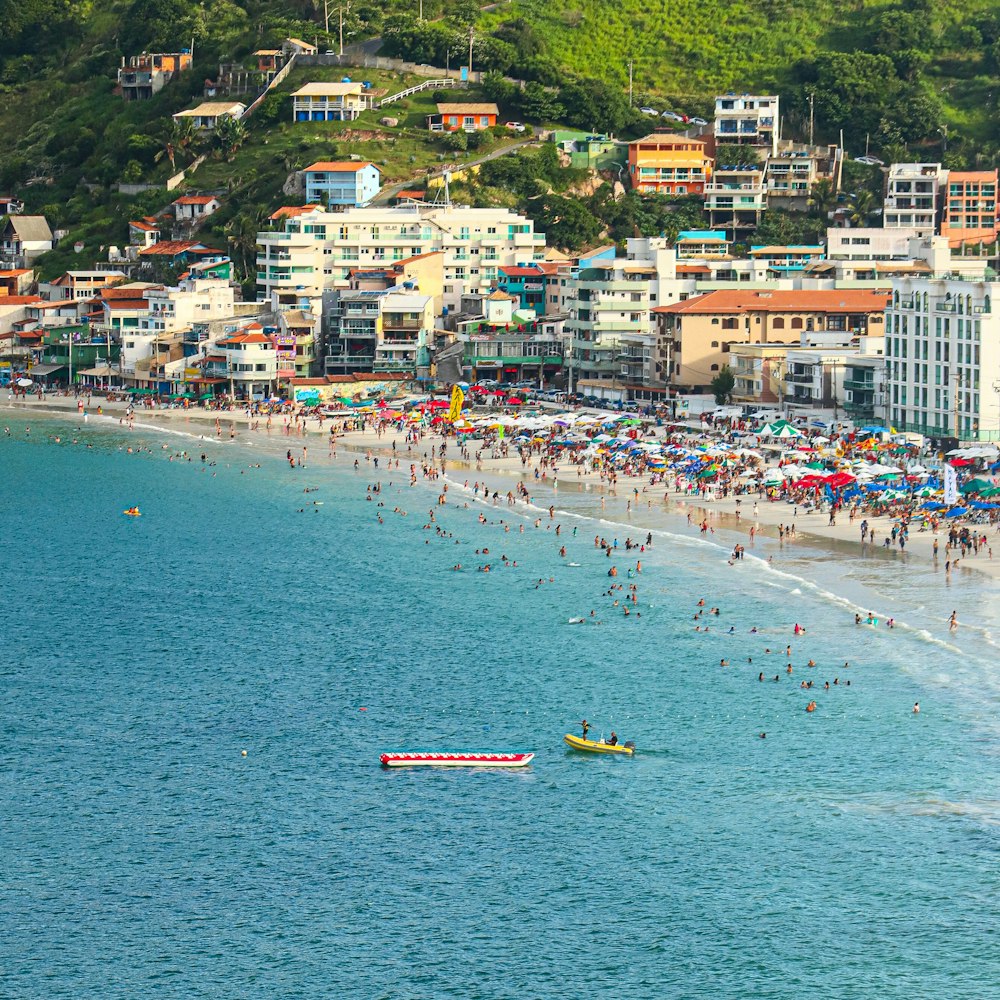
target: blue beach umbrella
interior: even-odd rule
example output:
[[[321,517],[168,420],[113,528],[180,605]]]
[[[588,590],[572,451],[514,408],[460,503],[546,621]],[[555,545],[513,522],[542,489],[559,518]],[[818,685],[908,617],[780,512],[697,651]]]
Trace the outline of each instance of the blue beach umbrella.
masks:
[[[947,518],[951,518],[960,516],[965,514],[968,512],[967,508],[960,508],[954,508],[946,513],[945,516]]]

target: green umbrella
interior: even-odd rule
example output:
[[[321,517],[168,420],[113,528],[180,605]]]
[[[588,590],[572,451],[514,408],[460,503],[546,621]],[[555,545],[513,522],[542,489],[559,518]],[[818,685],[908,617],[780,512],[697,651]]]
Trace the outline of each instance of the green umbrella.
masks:
[[[980,493],[984,490],[990,489],[994,484],[986,480],[979,478],[974,478],[960,487],[960,493],[965,494]]]

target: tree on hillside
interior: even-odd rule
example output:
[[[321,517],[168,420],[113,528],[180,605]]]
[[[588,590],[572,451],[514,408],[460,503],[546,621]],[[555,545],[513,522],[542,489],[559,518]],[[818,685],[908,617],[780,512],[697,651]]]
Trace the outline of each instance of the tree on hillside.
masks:
[[[715,160],[717,167],[728,166],[760,166],[760,156],[757,150],[749,146],[724,143],[717,146]]]
[[[825,222],[837,207],[838,197],[836,186],[832,180],[824,177],[816,181],[810,190],[808,201],[810,211],[817,217]]]
[[[524,119],[534,122],[544,122],[558,120],[564,113],[564,108],[559,102],[556,94],[552,93],[539,83],[533,81],[526,84],[524,88],[518,96],[517,102],[520,114]]]
[[[862,189],[852,195],[848,203],[849,218],[852,226],[865,227],[875,210],[875,197],[870,190]]]
[[[248,282],[252,273],[256,273],[257,234],[264,220],[265,211],[248,209],[238,214],[224,227],[230,254],[238,280],[242,283]]]
[[[853,137],[861,137],[874,131],[883,116],[893,117],[901,87],[892,58],[884,54],[856,51],[851,53],[831,52],[822,54],[815,60],[815,107],[819,122],[831,129],[843,128]]]
[[[752,245],[762,246],[811,245],[818,244],[825,234],[828,221],[813,215],[770,207],[763,215],[760,223],[748,242]]]
[[[242,120],[226,115],[217,119],[216,127],[213,132],[213,143],[222,153],[227,158],[236,152],[246,139],[247,133],[247,126]]]
[[[596,243],[602,232],[601,222],[578,200],[557,195],[547,195],[531,201],[529,211],[539,231],[544,233],[549,244],[568,251],[577,251]]]
[[[172,121],[171,125],[161,140],[162,148],[155,154],[154,161],[159,162],[165,154],[168,158],[172,169],[176,169],[176,158],[179,151],[189,155],[199,140],[199,135],[191,119],[186,117]]]
[[[728,365],[723,365],[719,372],[712,378],[709,384],[718,405],[723,405],[729,402],[735,385],[735,378],[731,369]]]
[[[559,94],[559,99],[564,108],[569,122],[578,127],[606,133],[617,133],[627,125],[634,114],[622,89],[595,79],[582,79],[564,86]]]

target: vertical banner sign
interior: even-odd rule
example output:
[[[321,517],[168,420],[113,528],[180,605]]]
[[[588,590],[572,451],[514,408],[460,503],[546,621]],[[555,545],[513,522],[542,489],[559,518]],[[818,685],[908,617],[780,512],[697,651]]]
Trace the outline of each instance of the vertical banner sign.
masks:
[[[944,502],[947,504],[954,504],[958,502],[957,476],[954,467],[948,464],[944,464]]]

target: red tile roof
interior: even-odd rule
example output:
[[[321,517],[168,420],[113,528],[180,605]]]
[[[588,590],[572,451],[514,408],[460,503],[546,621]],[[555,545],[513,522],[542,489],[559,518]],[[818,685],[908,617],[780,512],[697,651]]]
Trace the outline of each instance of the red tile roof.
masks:
[[[172,203],[175,205],[201,205],[208,204],[214,201],[219,201],[215,196],[183,196]]]
[[[42,302],[44,301],[40,296],[34,295],[21,296],[15,295],[0,296],[0,305],[28,305]]]
[[[138,299],[115,299],[106,301],[106,306],[112,310],[143,310],[148,309],[148,300],[140,298]]]
[[[665,306],[654,307],[651,311],[655,313],[706,315],[721,313],[766,312],[814,312],[837,313],[880,312],[886,308],[890,296],[886,293],[869,289],[827,290],[778,290],[767,292],[748,290],[718,290]]]
[[[543,273],[534,267],[518,266],[506,266],[500,268],[500,272],[506,276],[511,277],[538,277]]]
[[[255,333],[236,334],[217,342],[220,345],[230,344],[251,343],[271,344],[271,339],[263,334],[254,332]]]
[[[322,209],[322,205],[314,204],[303,206],[283,206],[269,216],[269,220],[276,221],[285,218],[290,218]]]
[[[146,232],[158,231],[160,227],[156,225],[139,220],[133,220],[129,222],[129,226],[135,229]]]
[[[169,256],[175,256],[185,252],[201,253],[206,252],[219,252],[209,250],[199,243],[190,241],[162,241],[139,251],[140,255]]]

